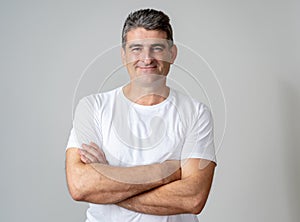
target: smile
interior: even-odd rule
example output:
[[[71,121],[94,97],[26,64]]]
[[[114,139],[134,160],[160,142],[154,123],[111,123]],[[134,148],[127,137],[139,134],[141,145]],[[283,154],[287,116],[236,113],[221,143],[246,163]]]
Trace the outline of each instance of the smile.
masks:
[[[146,70],[156,69],[158,67],[154,66],[150,66],[142,67],[138,66],[137,68],[141,69]]]

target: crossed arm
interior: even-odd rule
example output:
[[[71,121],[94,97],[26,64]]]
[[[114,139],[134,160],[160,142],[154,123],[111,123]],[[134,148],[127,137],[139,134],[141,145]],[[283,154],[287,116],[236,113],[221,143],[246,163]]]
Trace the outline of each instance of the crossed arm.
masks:
[[[156,164],[133,167],[113,167],[106,164],[107,163],[104,155],[100,148],[93,144],[88,146],[80,152],[75,148],[68,148],[66,155],[66,172],[68,185],[71,195],[75,200],[101,204],[113,203],[133,211],[156,215],[168,215],[184,213],[191,213],[196,214],[200,213],[204,206],[208,196],[214,173],[215,163],[201,159],[187,159],[180,169],[177,161],[167,161],[160,164]]]
[[[182,168],[182,178],[165,185],[133,197],[127,199],[117,204],[127,209],[143,213],[159,215],[170,215],[184,213],[188,213],[199,214],[202,210],[206,202],[208,196],[212,181],[215,164],[213,162],[197,159],[189,159]],[[205,168],[199,170],[199,165],[201,161]]]
[[[74,200],[100,204],[107,204],[116,203],[151,189],[171,182],[180,178],[180,170],[178,161],[169,161],[159,164],[131,167],[113,167],[103,163],[95,162],[88,164],[82,162],[78,148],[69,148],[66,153],[66,173],[69,192]]]

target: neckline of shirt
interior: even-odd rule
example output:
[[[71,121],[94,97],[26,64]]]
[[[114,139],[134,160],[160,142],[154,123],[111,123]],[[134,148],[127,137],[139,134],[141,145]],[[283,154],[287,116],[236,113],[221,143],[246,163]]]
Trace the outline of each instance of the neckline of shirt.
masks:
[[[169,87],[170,89],[168,97],[166,99],[159,103],[154,105],[143,105],[135,103],[127,98],[124,94],[123,89],[124,86],[120,86],[122,87],[119,87],[118,91],[121,96],[123,100],[131,106],[135,107],[136,108],[147,110],[151,110],[160,108],[164,106],[170,101],[173,95],[173,89],[170,87]]]

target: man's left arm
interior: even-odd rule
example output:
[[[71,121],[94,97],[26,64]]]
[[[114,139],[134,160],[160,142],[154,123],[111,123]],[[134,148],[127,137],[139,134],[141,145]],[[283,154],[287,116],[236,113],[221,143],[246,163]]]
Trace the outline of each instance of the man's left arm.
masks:
[[[169,215],[186,213],[199,214],[204,207],[210,191],[214,173],[215,163],[207,160],[194,158],[192,159],[188,159],[182,167],[182,179],[162,186],[130,198],[118,203],[117,205],[130,210],[139,212],[141,213],[157,215]]]
[[[116,204],[124,208],[134,211],[147,214],[158,215],[170,215],[187,213],[198,214],[201,212],[206,202],[211,186],[213,178],[215,166],[216,166],[215,162],[209,160],[197,158],[191,158],[184,161],[182,161],[181,174],[181,179],[161,186],[151,190],[129,198],[117,203]],[[81,161],[87,164],[95,162],[99,162],[92,157],[94,156],[89,149],[84,148],[85,152],[81,154]],[[97,145],[96,150],[101,150]]]

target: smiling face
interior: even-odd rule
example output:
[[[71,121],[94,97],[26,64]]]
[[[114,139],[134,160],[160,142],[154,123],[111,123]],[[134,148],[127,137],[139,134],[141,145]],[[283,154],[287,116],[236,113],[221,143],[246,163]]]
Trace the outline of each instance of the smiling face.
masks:
[[[167,76],[171,65],[174,61],[177,53],[177,49],[175,45],[170,44],[171,42],[167,40],[167,36],[166,32],[162,31],[154,30],[147,30],[143,28],[136,28],[128,32],[126,38],[126,44],[122,50],[122,59],[124,66],[126,66],[128,72],[131,80],[133,80],[144,75],[149,75],[151,74]]]

